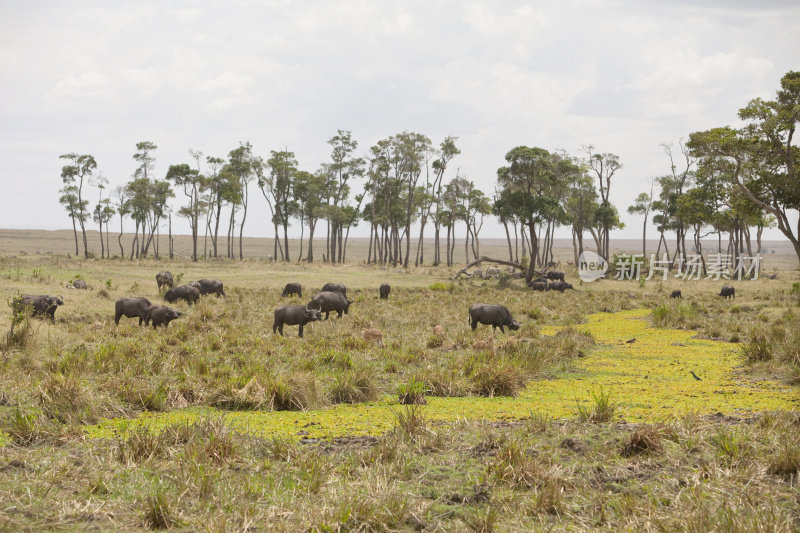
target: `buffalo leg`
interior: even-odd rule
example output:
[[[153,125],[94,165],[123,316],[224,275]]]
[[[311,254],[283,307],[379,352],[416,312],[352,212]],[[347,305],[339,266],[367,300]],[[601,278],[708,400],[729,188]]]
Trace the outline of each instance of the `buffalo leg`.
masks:
[[[299,327],[299,337],[302,338],[303,336],[303,324],[300,324]]]

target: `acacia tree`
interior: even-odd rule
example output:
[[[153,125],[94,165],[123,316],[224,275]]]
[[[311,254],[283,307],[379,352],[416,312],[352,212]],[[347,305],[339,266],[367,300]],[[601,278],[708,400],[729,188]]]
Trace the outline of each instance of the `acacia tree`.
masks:
[[[198,169],[193,169],[186,163],[170,166],[165,179],[172,182],[177,186],[182,188],[189,202],[188,205],[184,206],[179,210],[179,214],[187,218],[192,232],[192,241],[193,245],[192,260],[196,262],[198,257],[197,249],[198,245],[198,238],[199,222],[201,207],[201,195],[204,191],[206,181]]]
[[[307,255],[306,259],[308,263],[312,263],[314,258],[313,251],[313,240],[317,222],[322,214],[324,204],[323,200],[326,195],[325,189],[327,184],[327,178],[321,171],[314,174],[303,171],[297,171],[292,184],[293,193],[296,203],[295,215],[300,219],[301,228],[300,249],[299,259],[302,259],[303,251],[303,234],[302,234],[304,222],[308,224],[309,231]]]
[[[800,219],[796,222],[791,221],[800,209],[800,148],[794,144],[794,134],[800,119],[800,72],[790,71],[782,77],[776,99],[767,101],[757,98],[750,101],[748,105],[739,111],[739,116],[747,124],[740,130],[727,127],[692,133],[688,145],[693,154],[701,158],[723,158],[730,162],[732,171],[730,177],[733,184],[749,201],[775,217],[778,228],[791,242],[800,262]]]
[[[434,175],[430,182],[426,171],[425,197],[420,214],[420,236],[418,242],[415,266],[424,262],[424,233],[426,222],[431,216],[432,207],[435,203],[438,212],[441,206],[441,198],[443,189],[442,184],[444,174],[449,163],[455,156],[461,153],[454,143],[458,138],[449,136],[442,141],[439,147],[438,157],[431,165]],[[434,214],[433,218],[435,234],[433,265],[439,265],[439,231],[440,225],[438,219]]]
[[[267,196],[266,188],[271,198],[271,206],[274,205],[273,223],[275,234],[275,254],[277,259],[277,249],[279,244],[278,229],[279,225],[283,226],[284,240],[281,256],[286,262],[290,261],[288,242],[288,228],[291,217],[294,211],[292,192],[292,186],[298,163],[293,152],[285,151],[271,151],[271,156],[267,163],[270,170],[269,178],[263,181],[262,192]]]
[[[253,166],[254,162],[251,143],[246,142],[230,152],[227,167],[228,172],[234,176],[238,184],[239,198],[239,202],[242,207],[242,218],[239,225],[239,259],[243,261],[243,230],[247,215],[249,192],[249,183],[253,180],[254,174]],[[263,162],[257,159],[256,164],[263,165]]]
[[[643,225],[642,255],[646,255],[646,231],[649,214],[652,208],[653,201],[654,181],[651,181],[651,188],[650,193],[640,193],[635,200],[633,205],[629,206],[627,211],[631,214],[641,214],[644,220]]]
[[[618,156],[610,153],[596,153],[593,145],[587,145],[582,148],[587,155],[589,167],[598,179],[600,198],[601,202],[598,211],[598,252],[604,259],[609,260],[609,240],[610,230],[617,226],[618,217],[616,214],[616,210],[610,202],[611,179],[621,167]]]
[[[128,191],[127,187],[123,186],[119,186],[114,189],[115,204],[116,210],[120,218],[120,231],[118,235],[118,244],[120,248],[120,257],[124,259],[125,255],[124,248],[122,242],[124,216],[130,214],[130,209]]]
[[[346,224],[349,230],[348,220],[353,220],[355,218],[342,212],[347,202],[350,190],[349,181],[363,176],[365,163],[364,159],[355,157],[354,153],[358,146],[358,142],[352,138],[352,131],[338,130],[336,135],[327,141],[332,147],[331,158],[332,162],[323,166],[328,175],[331,182],[329,189],[330,197],[330,205],[328,209],[328,253],[327,258],[331,263],[342,262],[344,251],[343,229]]]
[[[83,200],[82,196],[84,181],[90,179],[97,166],[94,156],[87,154],[80,155],[76,153],[69,153],[58,156],[70,162],[62,168],[61,175],[62,181],[65,186],[64,192],[65,196],[73,193],[77,198],[77,202],[73,202],[72,208],[75,213],[73,217],[73,225],[76,218],[81,227],[84,253],[85,258],[89,257],[85,225],[88,214],[86,211],[88,205],[88,201]],[[66,186],[74,186],[67,191]],[[76,246],[76,254],[78,253]]]
[[[206,156],[206,163],[210,170],[206,183],[206,193],[203,202],[207,205],[206,220],[206,232],[210,235],[212,243],[214,258],[218,257],[218,235],[222,209],[228,198],[230,185],[225,175],[222,174],[221,170],[224,164],[224,160],[218,157]],[[211,228],[212,221],[214,226],[213,231]],[[205,243],[204,245],[204,256],[205,254]]]
[[[64,206],[72,221],[75,243],[75,251],[76,257],[79,253],[79,245],[78,241],[76,221],[80,216],[79,202],[76,185],[65,185],[60,191],[61,195],[58,202]]]

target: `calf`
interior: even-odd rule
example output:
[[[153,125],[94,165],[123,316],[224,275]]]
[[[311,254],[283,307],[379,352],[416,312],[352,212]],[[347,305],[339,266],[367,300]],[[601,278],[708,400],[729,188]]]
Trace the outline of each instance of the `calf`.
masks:
[[[115,314],[114,321],[117,326],[122,316],[139,319],[139,325],[141,326],[143,321],[147,325],[149,325],[148,311],[151,306],[150,302],[147,298],[141,297],[125,297],[117,300],[115,304]]]
[[[734,286],[726,285],[721,288],[719,295],[725,299],[735,299],[735,290]]]
[[[321,319],[321,311],[301,305],[297,306],[284,305],[276,308],[274,312],[273,333],[277,331],[283,336],[283,325],[299,325],[299,337],[303,337],[303,333],[304,325],[310,322],[316,321]]]
[[[673,290],[670,295],[670,298],[681,298],[682,300],[682,294],[681,290]]]
[[[158,325],[164,325],[164,329],[168,327],[169,322],[181,316],[182,313],[166,306],[159,306],[153,305],[148,309],[147,318],[152,324],[153,328],[156,329]]]
[[[547,290],[548,286],[548,285],[546,281],[531,281],[528,286],[533,290],[538,291],[543,291]]]
[[[479,323],[492,326],[493,332],[498,326],[503,334],[505,325],[512,331],[519,329],[520,324],[513,319],[508,309],[502,305],[494,304],[474,304],[469,308],[470,322],[473,332]]]
[[[380,299],[388,299],[391,288],[389,284],[384,283],[380,285],[379,290],[379,295]]]
[[[362,329],[362,336],[365,340],[370,342],[377,341],[377,343],[380,347],[384,347],[382,330],[378,329]]]
[[[281,294],[281,298],[295,294],[302,299],[302,289],[300,283],[287,283],[284,288]]]
[[[183,285],[169,290],[165,293],[164,297],[167,302],[173,303],[180,299],[185,300],[190,305],[196,302],[200,296],[200,290],[196,287],[192,285]]]

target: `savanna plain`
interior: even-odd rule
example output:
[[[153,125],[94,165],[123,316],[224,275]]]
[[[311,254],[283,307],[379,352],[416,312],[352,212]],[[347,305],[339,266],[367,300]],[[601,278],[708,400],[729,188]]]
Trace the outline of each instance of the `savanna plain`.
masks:
[[[276,264],[260,260],[164,260],[74,259],[61,254],[29,253],[0,256],[0,347],[0,531],[128,531],[169,529],[179,531],[489,531],[575,530],[640,531],[798,531],[800,518],[800,272],[785,263],[768,263],[762,279],[735,281],[736,299],[719,298],[722,281],[601,281],[581,284],[574,267],[563,268],[575,290],[534,292],[513,278],[451,280],[458,268],[400,268],[365,265]],[[141,296],[162,304],[154,274],[169,269],[180,284],[205,277],[223,280],[226,297],[203,296],[196,305],[170,304],[184,314],[165,328],[143,327],[129,317],[114,325],[114,301],[125,296]],[[346,315],[308,324],[301,339],[295,326],[284,326],[285,338],[272,332],[273,309],[286,303],[305,304],[325,282],[343,282],[353,303]],[[484,325],[472,332],[468,322],[468,307],[476,302],[504,304],[522,327],[503,334]],[[54,321],[14,315],[8,303],[18,294],[62,295]],[[303,285],[303,298],[279,296],[287,281]],[[363,339],[363,329],[380,329],[384,345]],[[64,288],[77,277],[88,282],[87,291]],[[389,300],[378,299],[379,284],[391,284]],[[674,289],[681,289],[683,299],[669,298]]]

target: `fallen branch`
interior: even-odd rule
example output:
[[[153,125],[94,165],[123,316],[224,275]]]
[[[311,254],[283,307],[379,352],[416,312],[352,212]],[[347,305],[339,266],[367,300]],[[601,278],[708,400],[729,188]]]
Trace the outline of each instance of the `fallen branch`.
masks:
[[[466,265],[463,269],[456,273],[452,279],[454,280],[461,276],[466,274],[467,270],[483,262],[489,262],[509,266],[519,270],[524,274],[527,269],[518,263],[502,260],[494,259],[484,256],[483,256],[478,259]]]

